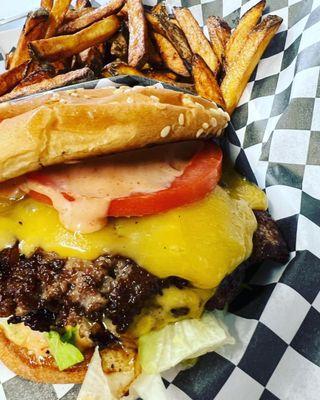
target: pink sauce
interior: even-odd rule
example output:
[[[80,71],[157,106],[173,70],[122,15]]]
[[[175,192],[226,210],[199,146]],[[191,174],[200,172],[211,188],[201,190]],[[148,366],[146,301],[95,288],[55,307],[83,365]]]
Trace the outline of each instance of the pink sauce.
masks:
[[[185,142],[159,146],[152,148],[133,151],[83,162],[64,165],[47,169],[41,172],[45,178],[50,180],[50,184],[44,184],[37,180],[29,179],[21,188],[26,192],[32,190],[45,195],[50,198],[54,207],[58,212],[62,223],[68,230],[84,233],[88,233],[100,230],[107,222],[107,216],[109,205],[112,200],[140,193],[153,193],[170,187],[173,181],[182,174],[189,161],[201,144],[197,142]],[[66,194],[72,197],[74,201],[67,200],[62,193]]]

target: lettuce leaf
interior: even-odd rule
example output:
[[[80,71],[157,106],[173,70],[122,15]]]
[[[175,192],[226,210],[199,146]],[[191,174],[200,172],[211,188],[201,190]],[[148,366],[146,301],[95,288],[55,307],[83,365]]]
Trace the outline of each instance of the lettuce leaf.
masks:
[[[63,341],[59,333],[54,331],[50,331],[47,335],[49,346],[50,353],[52,354],[60,371],[64,370],[71,367],[76,364],[81,363],[84,359],[84,357],[78,348],[71,343],[66,342],[68,341]],[[73,338],[69,334],[65,335],[64,339]]]
[[[201,319],[187,319],[169,325],[158,331],[153,331],[139,338],[139,344],[138,348],[140,361],[143,371],[148,374],[157,374],[179,364],[183,360],[195,358],[212,351],[226,344],[234,344],[234,340],[228,333],[226,329],[213,313],[206,312]]]

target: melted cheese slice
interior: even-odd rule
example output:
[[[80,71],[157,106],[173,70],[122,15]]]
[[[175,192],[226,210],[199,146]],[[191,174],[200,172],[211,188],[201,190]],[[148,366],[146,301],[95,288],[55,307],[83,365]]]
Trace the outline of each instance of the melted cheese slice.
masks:
[[[227,273],[231,272],[243,261],[248,258],[252,250],[252,236],[256,228],[256,219],[246,200],[234,198],[219,186],[210,195],[201,201],[160,214],[141,218],[110,218],[110,223],[100,231],[88,234],[74,233],[69,231],[60,223],[58,215],[54,208],[30,199],[22,200],[0,215],[0,249],[13,245],[16,240],[20,240],[20,250],[29,256],[38,246],[47,251],[52,251],[63,257],[77,257],[85,259],[93,259],[104,253],[120,254],[131,258],[148,271],[161,278],[174,275],[189,280],[195,287],[209,289],[218,286]]]

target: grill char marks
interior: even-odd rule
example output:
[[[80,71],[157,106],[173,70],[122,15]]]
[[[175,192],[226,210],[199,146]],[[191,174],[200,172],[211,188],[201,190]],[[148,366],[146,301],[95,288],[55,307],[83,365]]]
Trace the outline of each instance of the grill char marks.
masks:
[[[120,332],[125,332],[135,315],[139,313],[147,300],[152,296],[160,292],[160,281],[130,260],[119,256],[102,256],[92,262],[76,259],[58,259],[55,255],[38,250],[29,258],[19,254],[18,246],[0,252],[0,317],[11,317],[10,322],[14,323],[23,322],[34,330],[46,331],[53,327],[58,329],[68,325],[74,325],[81,322],[85,317],[88,321],[101,323],[105,317],[110,318]]]

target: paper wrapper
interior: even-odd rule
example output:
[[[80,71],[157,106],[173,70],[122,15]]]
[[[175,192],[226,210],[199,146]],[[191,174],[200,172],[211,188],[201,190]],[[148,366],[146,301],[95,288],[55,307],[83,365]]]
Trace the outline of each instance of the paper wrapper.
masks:
[[[291,260],[287,265],[281,266],[266,262],[249,279],[241,293],[231,305],[224,319],[237,344],[225,347],[218,352],[205,355],[193,368],[185,371],[171,370],[164,374],[169,400],[255,400],[259,399],[318,400],[320,396],[320,165],[320,1],[269,0],[266,12],[281,16],[284,21],[253,75],[232,118],[233,127],[228,128],[226,144],[235,164],[249,179],[255,179],[268,195],[270,212],[278,222],[290,248]],[[2,366],[0,372],[0,400],[51,400],[56,399],[75,400],[79,387],[71,385],[40,385],[22,380]],[[213,1],[183,0],[182,4],[190,8],[201,24],[210,14],[224,16],[231,25],[257,1],[233,0],[219,0]],[[13,30],[12,34],[0,32],[0,48],[11,48],[7,38],[12,37],[14,46],[16,36]],[[134,83],[135,79],[123,78],[122,83]],[[106,81],[102,79],[97,85],[104,85]],[[181,5],[178,0],[173,5]]]

